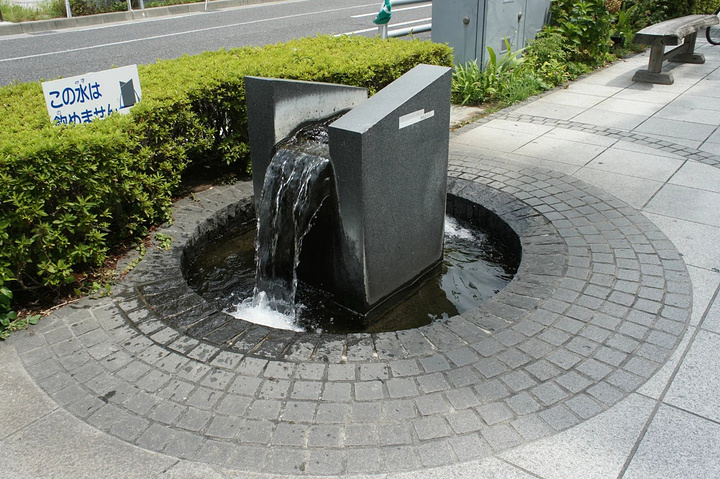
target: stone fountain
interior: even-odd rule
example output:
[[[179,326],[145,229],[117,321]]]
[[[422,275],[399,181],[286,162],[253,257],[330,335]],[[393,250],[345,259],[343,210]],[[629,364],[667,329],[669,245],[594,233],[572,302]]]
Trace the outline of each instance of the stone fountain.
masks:
[[[296,209],[275,223],[305,222],[292,245],[284,246],[288,233],[278,232],[267,242],[273,244],[279,257],[286,252],[292,257],[270,259],[298,269],[291,279],[286,272],[278,274],[282,284],[291,286],[296,274],[330,292],[341,305],[368,317],[402,299],[403,294],[436,270],[442,258],[449,134],[451,68],[420,64],[369,99],[365,89],[334,84],[251,77],[245,79],[254,191],[260,231],[270,220],[262,217],[263,204],[290,202],[293,197],[305,195],[315,198],[314,211],[301,213]],[[280,144],[305,124],[325,120],[343,114],[329,123],[325,147],[300,152]],[[284,200],[263,198],[264,187],[274,195],[287,189],[286,184],[295,183],[304,189],[310,181],[317,184],[318,191],[289,193]],[[289,171],[300,162],[312,164],[312,172],[291,180]],[[284,176],[286,183],[269,185],[277,175]],[[268,251],[268,244],[259,244],[259,251]]]

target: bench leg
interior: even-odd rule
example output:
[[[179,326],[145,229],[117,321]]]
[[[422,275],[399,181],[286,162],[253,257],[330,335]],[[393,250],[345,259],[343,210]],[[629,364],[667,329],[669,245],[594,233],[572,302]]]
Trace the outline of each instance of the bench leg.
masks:
[[[663,60],[665,59],[664,49],[664,45],[655,45],[651,47],[649,62],[647,70],[638,70],[634,75],[632,80],[638,82],[654,83],[661,84],[670,85],[674,83],[674,79],[671,73],[665,73],[661,72]]]
[[[666,54],[666,59],[671,62],[678,63],[684,63],[701,64],[705,63],[705,58],[703,54],[694,54],[694,48],[696,43],[697,31],[685,38],[683,45]]]

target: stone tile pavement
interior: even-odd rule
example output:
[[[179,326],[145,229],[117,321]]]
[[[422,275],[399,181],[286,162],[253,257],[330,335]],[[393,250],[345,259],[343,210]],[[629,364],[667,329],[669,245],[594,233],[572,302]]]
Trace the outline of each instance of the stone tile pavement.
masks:
[[[645,54],[610,66],[568,86],[458,129],[451,138],[450,192],[484,204],[512,225],[523,247],[523,260],[516,279],[497,297],[476,310],[418,330],[380,335],[291,335],[244,324],[220,341],[212,333],[235,326],[196,297],[179,276],[179,264],[208,226],[243,215],[239,202],[248,195],[247,185],[219,188],[176,206],[174,224],[163,230],[175,238],[171,252],[152,249],[108,299],[85,300],[57,311],[34,328],[0,344],[0,445],[5,455],[2,477],[242,477],[309,476],[561,478],[652,477],[720,477],[720,374],[717,352],[720,345],[720,87],[720,49],[701,45],[707,64],[673,66],[674,86],[635,84],[629,78],[647,62]],[[464,202],[451,202],[456,214],[473,214]]]

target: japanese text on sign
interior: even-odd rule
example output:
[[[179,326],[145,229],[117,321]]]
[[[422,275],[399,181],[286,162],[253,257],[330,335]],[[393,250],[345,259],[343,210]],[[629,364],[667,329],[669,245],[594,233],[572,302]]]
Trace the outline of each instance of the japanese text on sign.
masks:
[[[42,84],[49,116],[52,122],[56,124],[73,124],[88,123],[96,119],[101,119],[115,113],[125,113],[135,104],[140,101],[141,95],[140,83],[136,64],[125,67],[82,75],[75,77],[46,82]]]

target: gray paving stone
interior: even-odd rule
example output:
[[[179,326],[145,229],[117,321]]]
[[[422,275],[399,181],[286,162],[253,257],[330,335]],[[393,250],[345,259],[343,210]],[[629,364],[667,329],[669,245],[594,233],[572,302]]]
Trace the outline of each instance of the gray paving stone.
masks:
[[[431,393],[450,389],[450,386],[442,373],[435,373],[431,374],[422,375],[417,377],[417,381],[420,387],[424,393]]]
[[[501,362],[495,358],[488,358],[482,359],[473,365],[484,377],[489,379],[497,376],[508,371],[508,367]]]
[[[344,442],[346,446],[363,446],[376,445],[377,441],[376,426],[372,424],[348,424],[345,428],[345,440]]]
[[[165,446],[164,453],[180,458],[187,459],[194,459],[205,441],[203,437],[186,431],[176,430],[170,438],[167,445]]]
[[[309,451],[305,469],[308,474],[323,475],[337,475],[341,473],[344,467],[344,463],[342,455],[339,451],[329,450],[312,450]]]
[[[394,447],[381,448],[382,470],[386,471],[417,470],[421,465],[420,460],[414,448],[407,446],[398,446]]]
[[[276,400],[258,399],[253,402],[246,414],[246,417],[256,419],[277,420],[280,414],[281,402]]]
[[[557,376],[561,373],[561,369],[558,368],[551,363],[543,359],[532,363],[526,366],[525,366],[524,370],[528,372],[539,381],[542,382]]]
[[[505,347],[493,338],[487,338],[470,346],[475,350],[482,356],[486,358],[490,358],[497,353],[505,349]]]
[[[567,370],[573,367],[582,360],[582,357],[563,348],[559,348],[554,351],[547,356],[546,359],[555,365],[563,369]]]
[[[204,364],[199,363],[195,361],[190,361],[184,365],[181,369],[177,371],[177,376],[187,381],[198,383],[201,379],[212,371],[212,368]]]
[[[506,397],[511,393],[499,380],[489,380],[474,387],[478,398],[482,400],[485,403],[490,403]]]
[[[116,436],[125,441],[131,442],[137,439],[140,434],[149,426],[150,422],[143,418],[127,414],[120,422],[116,423],[110,428],[109,433],[114,436]]]
[[[606,382],[600,382],[588,388],[588,394],[605,405],[610,406],[620,401],[625,395],[624,393],[617,388]]]
[[[480,436],[476,434],[469,434],[471,435],[457,436],[449,439],[448,442],[456,456],[461,461],[468,461],[481,459],[490,455],[491,451],[489,446],[485,440]]]
[[[469,365],[475,362],[479,359],[476,353],[468,347],[462,347],[464,348],[455,349],[450,351],[446,353],[447,358],[451,360],[453,364],[457,367],[461,367]]]
[[[445,416],[453,431],[458,434],[465,434],[479,431],[484,427],[484,423],[474,411],[470,409],[463,410],[451,413]]]
[[[411,419],[417,417],[418,413],[416,407],[412,401],[408,400],[390,400],[384,402],[384,411],[386,419],[391,421]]]
[[[389,369],[387,365],[382,363],[372,363],[368,364],[361,364],[359,367],[359,381],[386,380],[390,377],[390,373]]]
[[[280,422],[277,426],[272,439],[272,445],[283,446],[291,446],[302,447],[306,444],[306,440],[310,427],[303,424],[288,423]]]
[[[382,406],[377,402],[369,402],[367,403],[353,403],[351,407],[352,421],[358,423],[372,423],[376,422],[377,418],[382,416]]]
[[[475,407],[480,405],[480,401],[475,393],[469,388],[462,388],[460,389],[454,389],[446,393],[446,397],[454,409],[459,410]]]
[[[292,399],[315,400],[319,400],[323,383],[318,381],[304,381],[298,380],[293,384],[290,396]]]
[[[377,380],[373,381],[354,382],[354,396],[356,401],[376,401],[384,398],[383,383]]]
[[[539,412],[540,417],[551,427],[557,431],[560,431],[566,429],[579,423],[580,421],[576,415],[566,406],[561,404]]]
[[[243,356],[232,352],[226,351],[222,351],[215,356],[210,363],[212,366],[232,370],[236,368],[242,360]]]
[[[229,383],[235,378],[234,374],[227,371],[221,370],[214,370],[204,377],[204,379],[199,383],[202,385],[214,389],[222,390],[226,388]]]
[[[200,409],[212,409],[218,401],[224,396],[224,393],[204,387],[198,387],[185,401],[187,405],[196,407]]]
[[[515,392],[521,391],[527,389],[536,385],[538,383],[529,375],[521,370],[515,370],[511,372],[503,375],[499,378],[508,388],[510,391]]]
[[[244,357],[237,367],[236,372],[242,375],[249,376],[258,376],[261,374],[268,362],[267,360],[249,357]]]
[[[312,402],[288,401],[286,404],[281,417],[281,420],[291,422],[311,422],[314,420],[317,404]]]
[[[332,425],[317,425],[315,426],[311,426],[309,432],[307,440],[308,447],[339,447],[342,443],[342,434],[343,430],[340,426]]]
[[[212,412],[202,410],[194,408],[188,408],[180,419],[176,421],[176,425],[181,428],[189,431],[198,432],[206,426],[212,417]]]
[[[270,462],[271,453],[268,449],[251,445],[241,444],[243,445],[236,445],[232,455],[228,459],[227,463],[230,467],[241,470],[247,470],[257,472]],[[289,465],[295,457],[290,451],[290,457],[288,457],[288,463],[283,463],[283,467]]]
[[[379,448],[366,448],[362,449],[352,449],[347,452],[347,472],[351,474],[367,474],[378,473],[382,471],[381,457]]]
[[[321,403],[318,407],[316,415],[316,422],[323,424],[345,424],[350,418],[350,407],[346,404],[341,404],[329,403],[331,404]]]
[[[352,398],[352,388],[351,383],[325,383],[322,395],[322,401],[345,402],[349,402]]]
[[[451,407],[441,394],[436,393],[417,397],[414,401],[420,414],[424,416],[432,415],[449,412]]]
[[[455,462],[455,456],[448,443],[442,442],[440,443],[433,443],[421,445],[418,449],[418,453],[421,462],[424,467],[437,467]]]
[[[418,395],[418,390],[414,380],[407,378],[399,378],[387,381],[386,383],[390,397],[395,398],[414,397]]]
[[[252,420],[248,419],[242,421],[237,438],[243,443],[260,444],[269,444],[272,438],[274,426],[272,422],[261,420]]]
[[[259,397],[267,399],[283,399],[288,397],[291,381],[287,380],[278,380],[270,379],[263,382],[258,394]]]
[[[296,366],[296,370],[295,374],[297,378],[301,379],[318,381],[324,378],[327,366],[323,364],[307,363],[303,364],[299,364]]]
[[[716,423],[678,409],[661,405],[630,463],[624,476],[630,479],[639,478],[683,477],[715,477],[720,471],[720,463],[715,452],[720,446],[720,426]]]
[[[498,403],[496,402],[476,408],[478,412],[487,425],[491,426],[512,419],[513,415],[512,411],[502,403]]]
[[[355,364],[345,363],[343,364],[330,364],[328,367],[328,381],[352,381],[356,380],[356,370],[357,366]]]
[[[180,404],[167,400],[159,402],[155,408],[148,414],[148,418],[164,424],[171,424],[186,411],[186,407]]]
[[[665,401],[670,404],[713,421],[720,422],[720,414],[718,410],[718,396],[716,392],[720,384],[719,374],[720,366],[717,360],[717,349],[720,344],[720,336],[714,333],[701,330],[698,334],[678,370],[675,378],[668,390]]]
[[[421,441],[426,440],[450,436],[450,429],[446,421],[440,416],[431,416],[429,417],[424,417],[412,420],[412,424],[418,437]]]
[[[175,401],[185,401],[196,386],[189,382],[176,379],[171,379],[161,390],[157,392],[157,396],[167,399],[171,399]]]
[[[249,396],[254,396],[258,390],[262,382],[262,379],[255,377],[251,377],[239,375],[227,389],[228,392],[233,393]]]
[[[461,367],[463,368],[452,369],[444,373],[450,384],[455,388],[469,386],[481,383],[483,380],[477,371],[471,366]]]
[[[420,364],[426,373],[434,373],[440,371],[445,371],[450,369],[450,365],[444,357],[440,355],[434,355],[429,357],[419,359]]]
[[[385,446],[393,446],[411,444],[413,440],[411,430],[409,424],[404,422],[396,422],[398,423],[380,424],[378,427],[378,436],[379,444]]]
[[[491,426],[483,429],[482,434],[483,437],[493,450],[504,450],[519,445],[522,441],[517,432],[508,425],[501,424],[499,425]]]
[[[136,442],[139,446],[156,451],[162,451],[169,441],[171,436],[174,431],[160,424],[151,424],[149,428],[145,430]]]

